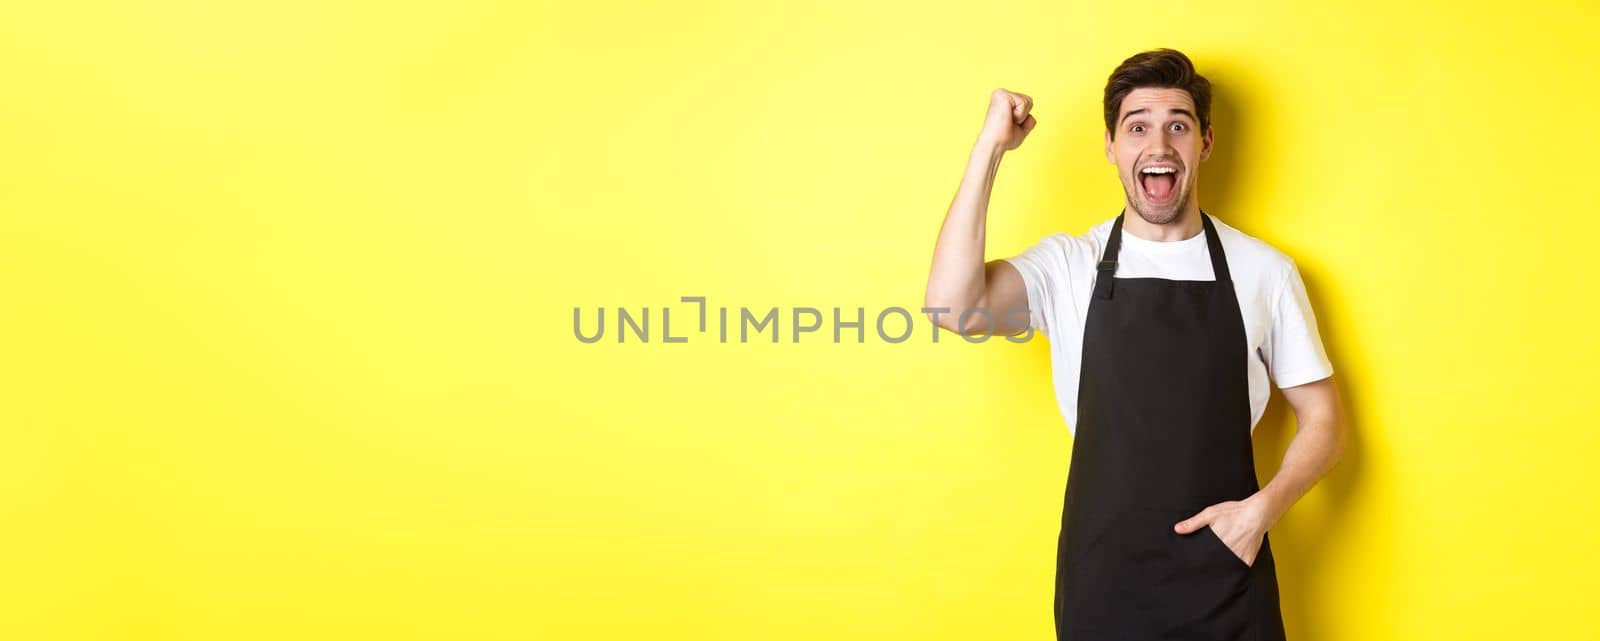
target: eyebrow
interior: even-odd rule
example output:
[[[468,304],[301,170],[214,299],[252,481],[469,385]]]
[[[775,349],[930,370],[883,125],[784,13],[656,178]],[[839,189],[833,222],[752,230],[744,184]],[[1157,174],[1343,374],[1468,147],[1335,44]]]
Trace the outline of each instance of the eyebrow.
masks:
[[[1180,108],[1174,108],[1169,110],[1169,114],[1178,114],[1188,116],[1191,121],[1197,121],[1197,118],[1188,110]],[[1125,113],[1119,123],[1119,127],[1121,122],[1125,122],[1127,118],[1137,114],[1147,113],[1150,110],[1147,108],[1140,108]]]

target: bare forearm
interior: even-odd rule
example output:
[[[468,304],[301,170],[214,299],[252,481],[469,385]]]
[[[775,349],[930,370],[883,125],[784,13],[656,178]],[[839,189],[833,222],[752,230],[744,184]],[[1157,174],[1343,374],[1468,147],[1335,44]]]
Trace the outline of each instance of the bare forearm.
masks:
[[[929,307],[947,307],[956,315],[966,308],[977,306],[983,297],[985,284],[984,264],[986,215],[999,165],[1005,152],[1001,145],[980,139],[971,152],[962,180],[941,227],[935,248],[924,304]]]
[[[1299,423],[1296,435],[1291,441],[1278,472],[1259,493],[1267,506],[1268,524],[1275,523],[1322,478],[1334,468],[1346,445],[1347,431],[1342,412],[1336,399],[1328,407],[1308,416],[1297,416]]]

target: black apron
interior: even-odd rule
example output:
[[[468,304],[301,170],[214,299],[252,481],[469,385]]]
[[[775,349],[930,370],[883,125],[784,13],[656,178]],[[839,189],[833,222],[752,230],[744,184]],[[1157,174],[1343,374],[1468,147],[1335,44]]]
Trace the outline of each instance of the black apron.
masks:
[[[1062,514],[1056,574],[1055,622],[1058,641],[1171,640],[1281,641],[1285,638],[1272,553],[1265,537],[1255,562],[1247,566],[1208,526],[1187,535],[1176,533],[1174,525],[1215,503],[1248,498],[1259,489],[1253,461],[1245,327],[1222,246],[1209,214],[1201,213],[1215,281],[1185,281],[1154,278],[1115,278],[1124,214],[1117,216],[1098,267],[1084,333],[1077,420]]]

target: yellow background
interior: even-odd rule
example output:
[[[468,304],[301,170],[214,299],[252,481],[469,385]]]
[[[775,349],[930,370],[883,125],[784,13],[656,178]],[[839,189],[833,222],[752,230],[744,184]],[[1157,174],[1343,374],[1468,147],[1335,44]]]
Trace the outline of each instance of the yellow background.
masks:
[[[1078,232],[1118,213],[1122,193],[1101,149],[1100,89],[1123,57],[1155,45],[1182,48],[1216,84],[1217,156],[1202,169],[1201,205],[1294,256],[1303,270],[1350,411],[1354,437],[1341,465],[1272,531],[1291,639],[1597,639],[1600,561],[1593,315],[1594,152],[1600,149],[1594,7],[1577,2],[1520,2],[1500,11],[1457,2],[1013,4],[702,3],[595,5],[572,3],[199,2],[13,2],[0,9],[0,319],[0,639],[1049,639],[1055,541],[1070,441],[1051,392],[1046,343],[932,341],[925,320],[911,341],[832,344],[830,329],[783,343],[721,344],[692,330],[692,295],[732,308],[918,307],[934,238],[995,86],[1032,94],[1040,124],[1023,148],[1004,159],[990,212],[990,257],[1014,254],[1052,231]],[[572,336],[572,308],[652,307],[652,342],[582,344]],[[1279,396],[1257,433],[1263,482],[1294,431]],[[685,344],[661,344],[658,313],[666,305]]]

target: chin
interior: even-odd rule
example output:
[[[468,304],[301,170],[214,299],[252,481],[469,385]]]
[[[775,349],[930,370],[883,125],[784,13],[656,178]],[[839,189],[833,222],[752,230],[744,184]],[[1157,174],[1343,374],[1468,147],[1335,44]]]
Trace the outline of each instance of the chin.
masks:
[[[1151,205],[1147,203],[1134,207],[1137,214],[1148,223],[1158,225],[1170,224],[1178,220],[1184,209],[1181,199],[1178,203],[1163,205]]]

